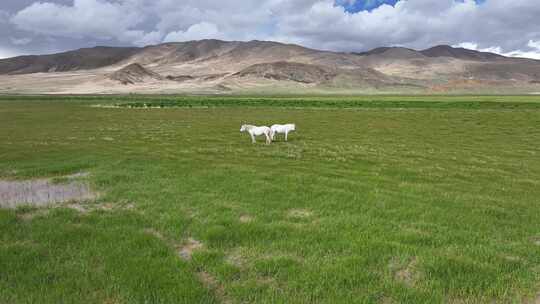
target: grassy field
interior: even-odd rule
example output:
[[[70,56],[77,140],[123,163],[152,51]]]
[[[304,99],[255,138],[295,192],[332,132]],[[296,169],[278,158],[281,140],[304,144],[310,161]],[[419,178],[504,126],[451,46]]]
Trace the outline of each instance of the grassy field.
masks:
[[[85,178],[101,196],[94,201],[43,208],[0,209],[0,303],[538,303],[540,287],[540,96],[433,96],[295,97],[57,96],[0,96],[0,179],[23,180],[88,172]],[[239,133],[240,123],[266,124],[295,121],[297,129],[288,142],[251,144],[248,135]]]

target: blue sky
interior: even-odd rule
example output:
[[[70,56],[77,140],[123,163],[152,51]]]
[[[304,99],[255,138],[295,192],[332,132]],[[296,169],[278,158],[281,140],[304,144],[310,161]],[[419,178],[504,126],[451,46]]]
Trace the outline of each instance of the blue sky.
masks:
[[[360,11],[368,10],[369,11],[380,6],[384,4],[393,5],[399,0],[355,0],[357,1],[351,0],[337,0],[335,4],[342,6],[349,12],[354,13]]]
[[[380,6],[385,4],[393,6],[400,0],[336,0],[336,5],[343,6],[347,11],[351,13],[355,13],[361,11],[370,11]],[[474,0],[478,4],[485,2],[487,0]],[[456,0],[459,1],[461,0]]]

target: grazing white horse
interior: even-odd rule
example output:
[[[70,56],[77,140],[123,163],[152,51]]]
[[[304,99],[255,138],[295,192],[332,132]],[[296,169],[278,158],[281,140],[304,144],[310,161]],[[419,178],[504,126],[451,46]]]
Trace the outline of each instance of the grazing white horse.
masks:
[[[258,136],[265,135],[267,144],[270,144],[272,140],[271,135],[271,130],[269,127],[265,126],[259,126],[261,127],[250,125],[245,125],[245,124],[241,126],[240,131],[240,132],[244,132],[247,131],[250,135],[252,140],[252,144],[256,142],[256,136]]]
[[[286,124],[282,125],[278,124],[275,124],[271,126],[271,139],[274,140],[275,134],[278,133],[285,134],[285,141],[287,141],[288,135],[289,132],[294,131],[295,131],[295,124]]]

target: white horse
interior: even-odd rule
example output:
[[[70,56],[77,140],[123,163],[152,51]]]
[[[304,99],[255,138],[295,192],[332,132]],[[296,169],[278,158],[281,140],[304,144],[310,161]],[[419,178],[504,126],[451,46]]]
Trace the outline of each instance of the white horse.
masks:
[[[265,135],[266,139],[266,144],[270,144],[272,140],[271,135],[271,130],[269,127],[265,126],[261,126],[259,127],[251,125],[245,125],[245,124],[241,126],[240,131],[240,132],[244,132],[247,131],[250,135],[252,140],[252,144],[256,142],[256,136],[258,136]]]
[[[289,132],[294,131],[295,131],[295,124],[286,124],[282,125],[278,124],[275,124],[271,126],[271,139],[274,140],[275,134],[278,133],[285,134],[285,141],[287,141],[288,135]]]

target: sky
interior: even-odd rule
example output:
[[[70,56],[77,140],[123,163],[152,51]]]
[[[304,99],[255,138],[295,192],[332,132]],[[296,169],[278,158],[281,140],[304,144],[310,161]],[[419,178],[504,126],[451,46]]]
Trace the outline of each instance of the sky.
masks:
[[[312,48],[337,51],[358,52],[382,46],[401,46],[418,49],[444,44],[514,56],[540,58],[540,3],[536,0],[262,0],[21,0],[0,0],[0,58],[29,54],[45,54],[98,45],[117,46],[142,46],[167,42],[177,42],[204,39],[241,40],[269,40],[298,44]]]

